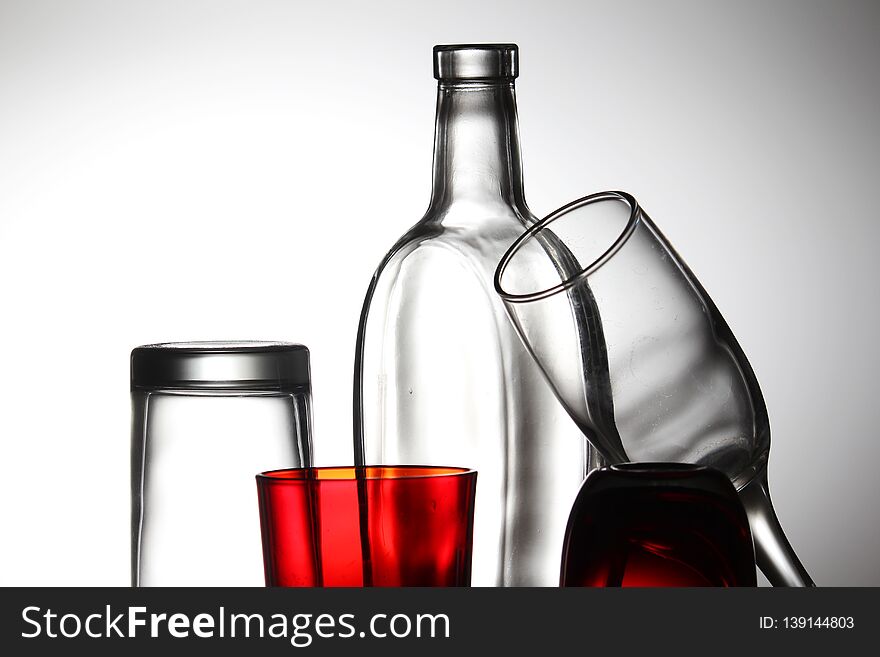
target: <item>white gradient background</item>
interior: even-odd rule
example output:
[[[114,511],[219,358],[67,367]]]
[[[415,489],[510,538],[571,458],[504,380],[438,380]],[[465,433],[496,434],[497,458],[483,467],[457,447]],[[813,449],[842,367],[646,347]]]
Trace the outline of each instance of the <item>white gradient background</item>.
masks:
[[[386,249],[422,214],[429,197],[435,84],[430,71],[434,43],[513,40],[522,48],[518,97],[527,194],[537,215],[591,191],[619,187],[635,194],[706,285],[751,359],[768,403],[773,431],[769,478],[777,510],[804,562],[820,585],[880,585],[880,404],[877,400],[879,232],[875,196],[880,176],[880,10],[874,2],[514,2],[295,2],[291,1],[0,2],[0,585],[128,585],[129,349],[141,343],[170,340],[250,338],[300,341],[312,348],[317,458],[321,464],[351,462],[350,389],[356,323],[369,277]]]

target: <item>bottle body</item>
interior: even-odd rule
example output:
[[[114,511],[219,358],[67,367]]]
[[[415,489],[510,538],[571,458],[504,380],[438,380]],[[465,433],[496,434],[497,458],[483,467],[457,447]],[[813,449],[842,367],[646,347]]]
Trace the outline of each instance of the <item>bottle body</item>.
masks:
[[[567,516],[588,467],[588,444],[562,408],[513,329],[491,284],[494,270],[506,248],[535,220],[523,199],[512,79],[446,82],[441,78],[438,97],[433,196],[428,212],[388,253],[371,282],[361,319],[355,367],[356,456],[360,464],[448,465],[474,468],[478,473],[475,510],[472,584],[480,586],[556,586]]]

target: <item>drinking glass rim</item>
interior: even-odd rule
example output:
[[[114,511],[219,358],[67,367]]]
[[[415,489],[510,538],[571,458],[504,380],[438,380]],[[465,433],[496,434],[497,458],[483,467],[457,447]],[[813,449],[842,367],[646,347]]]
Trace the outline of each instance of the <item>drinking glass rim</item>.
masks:
[[[711,468],[704,464],[681,462],[653,461],[628,461],[608,465],[609,470],[620,473],[641,475],[642,474],[670,475],[693,474],[706,471]]]
[[[602,191],[582,197],[557,209],[530,227],[514,241],[502,257],[496,269],[494,280],[495,291],[507,303],[524,303],[544,299],[572,287],[601,268],[609,259],[617,253],[636,228],[640,210],[638,203],[631,194],[621,191]],[[625,226],[607,250],[573,276],[549,288],[524,294],[514,294],[503,290],[501,279],[508,265],[518,250],[528,241],[550,224],[573,210],[593,203],[608,200],[622,200],[630,206],[630,215]]]
[[[368,480],[409,480],[445,477],[464,477],[478,474],[476,470],[470,468],[453,466],[393,465],[367,465],[363,466],[328,466],[285,468],[266,471],[257,474],[256,479],[261,482],[295,483],[311,481],[324,482],[348,482]],[[327,477],[315,476],[321,474],[331,474]],[[336,473],[346,476],[331,476]]]

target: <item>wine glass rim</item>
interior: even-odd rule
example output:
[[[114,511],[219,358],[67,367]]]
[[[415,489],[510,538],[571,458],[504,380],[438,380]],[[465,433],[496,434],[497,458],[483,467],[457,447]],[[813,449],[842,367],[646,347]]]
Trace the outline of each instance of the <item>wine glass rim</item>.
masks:
[[[615,255],[632,234],[637,224],[640,210],[637,200],[629,193],[622,191],[602,191],[582,197],[557,209],[533,225],[516,239],[502,257],[496,269],[494,279],[494,288],[503,300],[510,303],[524,303],[544,299],[572,287],[601,268],[609,259]],[[593,203],[610,200],[623,201],[630,206],[630,214],[626,224],[612,244],[599,256],[571,277],[549,288],[523,294],[514,294],[503,289],[501,279],[509,263],[524,244],[555,221],[572,211]]]

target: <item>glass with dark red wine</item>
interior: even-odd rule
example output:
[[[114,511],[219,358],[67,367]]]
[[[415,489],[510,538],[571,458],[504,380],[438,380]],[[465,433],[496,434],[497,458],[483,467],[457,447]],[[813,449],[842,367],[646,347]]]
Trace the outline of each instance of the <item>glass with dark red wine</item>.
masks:
[[[709,467],[674,463],[626,463],[596,470],[585,481],[572,509],[565,537],[561,573],[561,586],[622,587],[704,587],[756,586],[755,556],[747,515],[729,479],[719,471]]]

